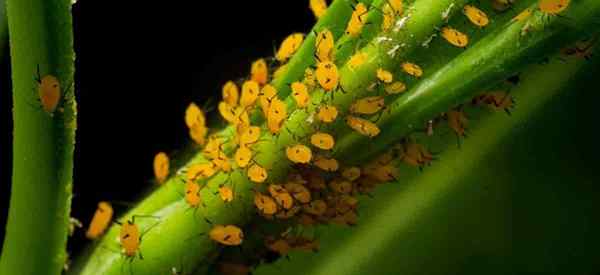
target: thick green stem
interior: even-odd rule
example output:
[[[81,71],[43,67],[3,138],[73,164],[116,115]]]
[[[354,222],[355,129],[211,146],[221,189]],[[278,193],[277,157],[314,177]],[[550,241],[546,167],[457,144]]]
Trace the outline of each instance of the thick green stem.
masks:
[[[73,94],[73,63],[74,59],[71,15],[70,11],[71,3],[67,0],[8,0],[7,8],[10,37],[14,110],[13,115],[14,120],[13,167],[11,197],[6,236],[0,262],[0,274],[60,274],[67,256],[65,249],[68,230],[72,181],[74,139],[76,124],[76,108]],[[44,111],[39,102],[37,76],[38,66],[41,76],[54,75],[60,82],[62,98],[54,114]]]

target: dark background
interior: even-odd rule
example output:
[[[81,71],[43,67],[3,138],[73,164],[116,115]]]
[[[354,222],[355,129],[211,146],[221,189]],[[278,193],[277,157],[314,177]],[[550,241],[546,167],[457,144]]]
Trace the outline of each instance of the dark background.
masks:
[[[287,35],[296,31],[306,32],[315,21],[308,8],[308,1],[179,1],[176,6],[148,1],[142,5],[126,1],[112,2],[89,0],[79,0],[73,8],[76,61],[76,93],[78,105],[78,124],[75,154],[73,215],[87,225],[99,200],[134,201],[151,183],[153,158],[155,153],[162,150],[170,152],[183,148],[189,139],[183,120],[184,109],[192,100],[201,104],[210,97],[220,97],[220,88],[225,81],[247,76],[252,59],[273,55],[273,45],[278,44]],[[0,240],[3,240],[9,200],[12,156],[11,140],[5,139],[0,146]],[[0,126],[6,137],[12,138],[11,97],[9,90],[9,58],[2,61],[0,85]],[[68,244],[75,254],[86,243],[81,230]]]

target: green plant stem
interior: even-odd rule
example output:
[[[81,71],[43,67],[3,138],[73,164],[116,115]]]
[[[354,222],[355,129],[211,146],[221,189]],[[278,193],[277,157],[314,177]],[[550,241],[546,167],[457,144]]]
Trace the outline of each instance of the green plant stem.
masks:
[[[68,231],[72,182],[73,154],[76,117],[75,103],[73,95],[73,62],[74,58],[71,16],[70,12],[71,4],[69,0],[8,0],[7,5],[12,69],[14,134],[13,153],[13,168],[10,207],[6,235],[0,261],[0,274],[60,274],[67,256],[65,249]],[[43,110],[38,101],[38,84],[35,80],[38,65],[42,76],[50,74],[55,76],[60,80],[63,96],[59,109],[52,116]]]

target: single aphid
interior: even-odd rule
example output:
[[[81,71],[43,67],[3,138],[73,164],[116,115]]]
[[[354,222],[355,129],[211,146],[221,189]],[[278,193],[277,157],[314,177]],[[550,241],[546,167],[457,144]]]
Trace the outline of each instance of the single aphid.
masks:
[[[338,86],[339,78],[339,74],[336,66],[333,62],[327,61],[319,62],[315,71],[316,78],[320,86],[327,92],[334,90]]]
[[[222,150],[222,146],[224,145],[224,141],[223,138],[218,137],[213,135],[214,136],[210,136],[207,143],[203,149],[203,154],[206,158],[211,159],[217,158]]]
[[[250,107],[248,106],[253,106],[256,101],[258,98],[260,89],[259,87],[259,83],[255,81],[251,80],[247,81],[245,81],[242,86],[242,91],[239,104],[243,108]]]
[[[38,94],[43,110],[48,113],[52,114],[56,109],[60,101],[61,97],[61,90],[60,83],[57,77],[50,75],[46,75],[42,77],[39,76],[39,66],[38,69],[38,74],[36,80],[38,83]]]
[[[326,202],[320,199],[316,200],[312,200],[309,204],[303,206],[303,211],[307,213],[312,215],[319,216],[323,215],[326,211],[327,210],[327,206]]]
[[[322,122],[325,123],[332,123],[337,118],[338,112],[336,107],[332,105],[321,105],[323,106],[319,106],[317,114],[317,119]]]
[[[334,172],[338,170],[339,168],[339,164],[337,160],[333,158],[328,158],[318,155],[313,159],[313,164],[319,168],[325,171],[330,172]]]
[[[214,241],[227,246],[235,246],[239,245],[243,242],[244,236],[243,231],[238,227],[234,225],[216,225],[209,231],[209,237]]]
[[[257,126],[250,126],[245,128],[244,128],[242,132],[241,131],[239,140],[240,146],[247,146],[255,143],[259,140],[261,132],[261,128]]]
[[[394,24],[395,19],[396,15],[393,9],[390,5],[385,5],[383,8],[382,12],[383,14],[383,18],[381,27],[382,31],[387,32],[391,29]]]
[[[368,57],[368,54],[364,52],[358,52],[350,57],[348,61],[348,64],[350,68],[354,70],[364,64]]]
[[[269,111],[267,117],[267,124],[269,131],[273,134],[278,134],[287,118],[287,105],[281,100],[276,97],[271,100],[271,103],[269,107]]]
[[[349,21],[347,25],[345,33],[351,37],[355,37],[359,35],[362,29],[366,22],[366,17],[368,10],[364,3],[358,3],[354,8],[353,12]]]
[[[369,115],[374,114],[382,110],[385,106],[385,98],[382,96],[371,96],[369,97],[362,98],[353,102],[350,107],[350,112],[356,114],[364,114]]]
[[[337,193],[342,194],[350,194],[353,190],[353,186],[351,182],[343,180],[333,179],[335,180],[330,181],[329,184],[330,189]]]
[[[300,33],[293,33],[284,39],[279,48],[275,56],[277,60],[283,63],[289,59],[298,50],[302,43],[304,38],[304,34]]]
[[[200,185],[195,183],[191,181],[187,181],[185,187],[185,193],[184,197],[186,202],[187,202],[190,207],[195,208],[199,206],[202,201],[201,200],[200,189],[201,189]]]
[[[324,29],[317,34],[316,33],[315,51],[315,55],[316,59],[320,62],[329,61],[333,61],[334,53],[334,43],[335,43],[333,35],[328,29]]]
[[[213,176],[217,171],[215,165],[212,163],[196,163],[198,164],[193,164],[188,167],[186,173],[186,177],[187,181],[193,181],[207,179]]]
[[[252,152],[248,147],[244,146],[240,146],[236,151],[234,155],[235,163],[236,161],[237,166],[241,168],[245,168],[249,164],[251,159],[252,159]]]
[[[228,105],[233,107],[237,106],[239,98],[239,89],[237,85],[232,81],[228,81],[223,85],[222,90],[222,95],[223,101],[227,103]]]
[[[391,83],[393,80],[393,76],[391,72],[386,70],[382,68],[380,68],[376,70],[376,75],[379,81],[380,81],[387,84]]]
[[[416,64],[408,62],[405,62],[401,64],[403,71],[412,76],[419,78],[423,75],[423,71],[420,66],[419,66]]]
[[[200,125],[205,126],[206,121],[205,116],[202,110],[194,103],[190,103],[186,109],[185,114],[185,122],[187,126],[187,127],[191,129],[194,125]]]
[[[265,215],[274,215],[278,210],[278,206],[274,199],[267,195],[264,195],[259,192],[255,192],[254,201],[255,205],[260,212]]]
[[[293,206],[294,201],[292,196],[291,195],[283,186],[276,184],[273,184],[269,185],[268,190],[270,194],[274,199],[277,204],[285,209],[291,209]]]
[[[523,21],[524,20],[528,18],[532,15],[532,9],[528,8],[526,9],[525,9],[511,20],[513,22]]]
[[[206,141],[206,136],[208,132],[208,128],[204,125],[198,124],[199,123],[195,124],[189,129],[189,133],[191,138],[196,144],[200,145],[204,145]]]
[[[452,45],[457,47],[464,48],[468,45],[469,40],[467,35],[453,28],[449,27],[443,27],[441,30],[441,36],[446,40]]]
[[[352,129],[360,134],[371,138],[376,136],[380,133],[380,129],[377,126],[377,125],[368,120],[352,116],[348,116],[347,115],[346,120],[347,125],[351,127]]]
[[[247,172],[247,175],[250,180],[255,183],[261,183],[265,181],[267,179],[268,175],[267,170],[263,167],[255,163],[255,164],[250,165],[250,166]]]
[[[287,158],[291,161],[295,163],[305,164],[309,163],[312,158],[312,153],[309,147],[306,146],[301,144],[297,144],[297,145],[290,146],[286,148],[286,152]]]
[[[298,81],[291,83],[292,96],[296,103],[298,107],[302,109],[307,107],[310,101],[310,97],[307,86],[303,83]]]
[[[402,0],[386,0],[387,2],[393,10],[397,15],[401,15],[403,11],[403,5]]]
[[[309,203],[311,200],[311,195],[310,190],[303,185],[298,183],[287,182],[284,186],[287,191],[298,201],[303,204]]]
[[[448,123],[449,127],[453,130],[458,137],[465,137],[465,133],[467,125],[468,120],[465,115],[464,112],[457,110],[451,110],[446,114],[447,116]]]
[[[260,58],[252,63],[251,68],[251,79],[261,85],[263,85],[267,83],[268,79],[268,67],[264,59]]]
[[[350,181],[353,181],[357,179],[361,176],[361,169],[358,167],[347,167],[349,168],[344,168],[342,171],[342,177]]]
[[[220,186],[218,190],[219,195],[222,201],[226,203],[233,201],[234,197],[234,195],[233,191],[230,187],[226,186]]]
[[[484,27],[488,25],[489,23],[489,19],[486,13],[481,10],[478,8],[472,5],[465,5],[463,8],[463,12],[468,19],[475,25],[480,27]]]
[[[268,84],[266,84],[262,89],[260,94],[259,95],[259,104],[265,118],[268,117],[269,108],[273,99],[276,98],[277,94],[277,90],[272,85]]]
[[[214,164],[215,168],[216,167],[223,171],[223,172],[228,173],[232,171],[232,165],[230,160],[229,157],[222,152],[220,152],[218,157],[215,158],[210,161]]]
[[[103,201],[98,203],[98,206],[91,221],[87,231],[86,232],[86,237],[89,239],[96,239],[103,234],[109,225],[112,219],[113,214],[113,210],[112,206],[107,202]]]
[[[317,133],[312,134],[310,140],[311,144],[316,147],[323,150],[330,150],[334,147],[335,143],[333,136],[327,133],[319,132],[315,132]]]
[[[327,2],[324,0],[310,0],[309,3],[310,10],[312,11],[314,15],[317,19],[324,15],[327,9]]]
[[[406,91],[406,86],[403,82],[399,81],[397,81],[390,84],[386,85],[385,85],[384,89],[387,94],[390,95],[401,93],[405,91]]]
[[[158,152],[155,156],[153,164],[155,178],[159,184],[163,183],[165,181],[169,174],[169,158],[167,154],[163,152]]]
[[[570,2],[570,0],[539,0],[538,5],[541,11],[547,14],[554,15],[556,15],[560,13],[565,10],[569,6]]]

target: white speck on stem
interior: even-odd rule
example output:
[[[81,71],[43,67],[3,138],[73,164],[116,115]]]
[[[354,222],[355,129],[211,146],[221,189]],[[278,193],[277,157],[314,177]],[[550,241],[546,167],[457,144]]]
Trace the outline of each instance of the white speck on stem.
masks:
[[[383,36],[378,36],[380,37],[376,37],[375,40],[376,43],[379,44],[386,41],[392,41],[393,39],[389,37]]]
[[[409,18],[410,20],[410,14],[408,14],[408,15],[396,21],[396,23],[394,27],[393,32],[397,32],[404,27],[408,20]]]
[[[400,45],[396,45],[386,53],[388,54],[388,55],[393,58],[394,57],[395,57],[396,52],[400,47]]]
[[[444,11],[442,13],[442,18],[443,20],[447,20],[451,11],[455,4],[453,3],[451,3],[448,8]]]
[[[422,44],[423,47],[428,48],[429,46],[429,45],[433,39],[434,38],[438,35],[434,33],[435,34],[433,34],[425,40]]]

